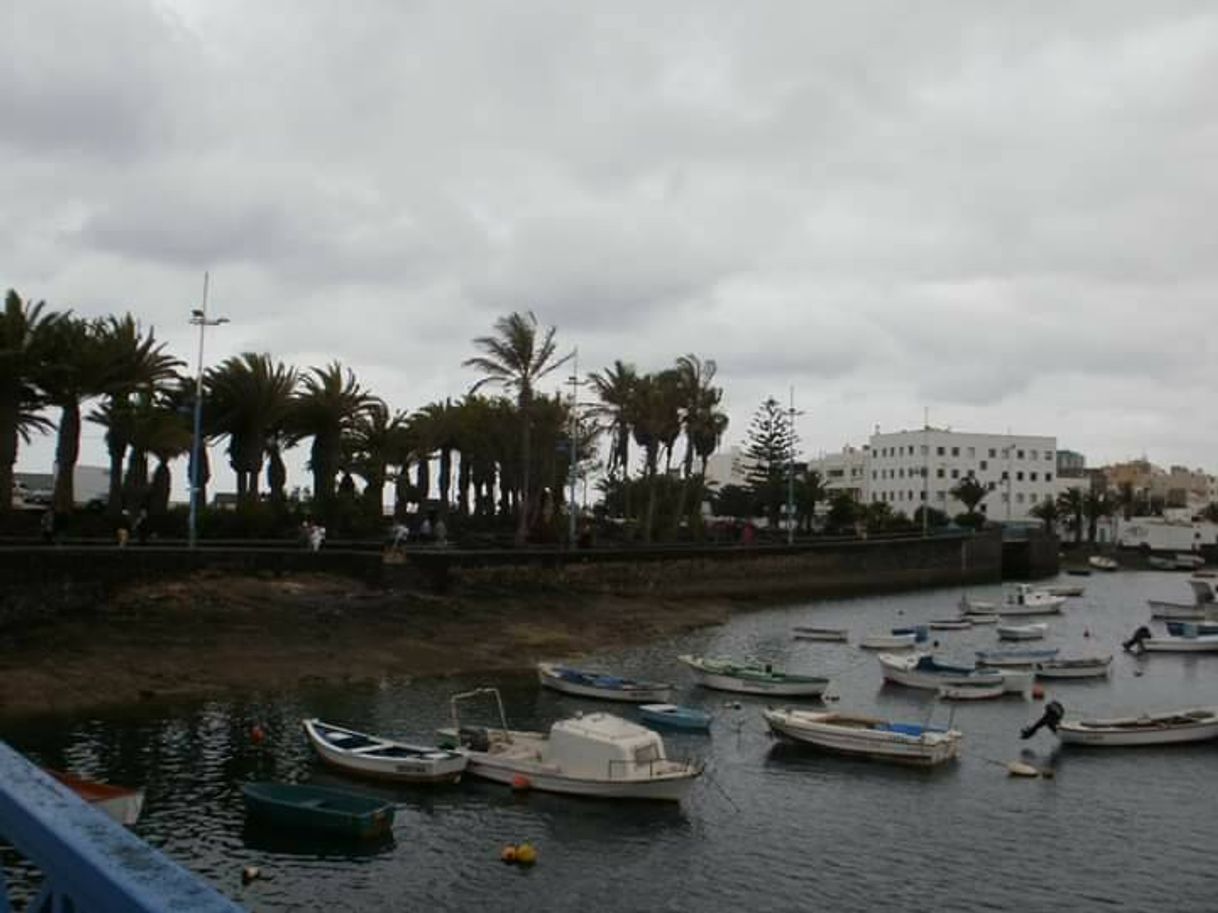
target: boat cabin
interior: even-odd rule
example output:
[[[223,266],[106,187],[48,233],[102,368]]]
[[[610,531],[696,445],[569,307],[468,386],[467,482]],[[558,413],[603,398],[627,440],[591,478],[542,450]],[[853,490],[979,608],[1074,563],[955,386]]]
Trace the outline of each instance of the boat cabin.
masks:
[[[610,714],[599,712],[553,723],[541,761],[559,765],[566,776],[613,779],[652,779],[655,763],[667,760],[661,736],[651,730]]]

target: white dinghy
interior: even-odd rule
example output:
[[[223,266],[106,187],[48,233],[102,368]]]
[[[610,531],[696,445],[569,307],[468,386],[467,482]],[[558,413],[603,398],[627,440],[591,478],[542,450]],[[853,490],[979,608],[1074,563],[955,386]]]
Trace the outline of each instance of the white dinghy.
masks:
[[[1048,632],[1048,625],[1044,623],[1021,625],[998,625],[996,629],[999,640],[1021,641],[1043,639]]]
[[[1058,735],[1063,743],[1107,747],[1157,745],[1202,741],[1218,737],[1218,708],[1197,708],[1112,719],[1087,719],[1061,722],[1058,726]]]
[[[308,740],[322,761],[329,766],[345,773],[368,778],[407,783],[430,783],[457,782],[466,768],[467,759],[459,753],[434,747],[413,745],[332,725],[311,717],[302,722]]]
[[[956,730],[935,728],[909,723],[898,723],[870,717],[834,712],[807,711],[794,708],[766,708],[763,715],[771,731],[788,739],[838,753],[919,766],[931,766],[949,761],[958,756],[962,734]]]
[[[1044,660],[1035,664],[1035,673],[1038,678],[1053,679],[1072,679],[1104,677],[1108,675],[1112,661],[1112,654],[1102,657],[1086,657]]]
[[[652,730],[610,714],[598,712],[555,722],[548,733],[508,730],[498,689],[482,688],[452,697],[453,727],[439,732],[468,758],[468,773],[517,788],[608,799],[643,799],[680,801],[703,770],[700,764],[667,759],[663,739]],[[493,695],[498,708],[501,727],[462,727],[459,712],[460,702],[482,695]]]
[[[898,634],[890,633],[881,633],[866,635],[859,640],[859,647],[864,649],[881,650],[903,649],[915,647],[917,640],[917,635],[912,632]]]
[[[830,642],[846,642],[848,638],[848,633],[846,629],[816,627],[814,626],[799,625],[792,628],[793,639]]]

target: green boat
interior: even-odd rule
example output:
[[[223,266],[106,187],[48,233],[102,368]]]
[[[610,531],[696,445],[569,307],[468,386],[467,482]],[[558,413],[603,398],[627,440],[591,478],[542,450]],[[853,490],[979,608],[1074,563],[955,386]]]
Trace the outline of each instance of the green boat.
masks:
[[[303,784],[262,782],[245,784],[242,788],[247,813],[252,817],[278,827],[322,831],[334,835],[362,839],[380,837],[390,832],[394,816],[394,806],[378,798],[354,792]]]

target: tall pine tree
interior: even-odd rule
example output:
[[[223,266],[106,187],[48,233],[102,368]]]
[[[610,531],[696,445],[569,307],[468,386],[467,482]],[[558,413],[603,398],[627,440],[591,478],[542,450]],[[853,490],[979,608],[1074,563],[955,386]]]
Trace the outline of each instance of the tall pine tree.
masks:
[[[748,485],[765,508],[770,529],[777,529],[781,510],[786,498],[788,473],[795,456],[798,442],[787,411],[782,408],[778,400],[771,396],[762,403],[751,419],[746,435],[741,467]]]

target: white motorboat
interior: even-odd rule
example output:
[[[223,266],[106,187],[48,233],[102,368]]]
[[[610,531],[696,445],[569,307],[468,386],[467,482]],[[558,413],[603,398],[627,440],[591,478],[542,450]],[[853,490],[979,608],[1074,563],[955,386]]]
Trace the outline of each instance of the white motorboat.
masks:
[[[957,758],[963,735],[956,730],[935,728],[909,723],[899,723],[863,716],[833,712],[818,712],[789,708],[767,708],[762,714],[772,731],[789,739],[839,753],[920,766],[932,766]]]
[[[792,630],[794,639],[831,642],[846,642],[848,638],[848,633],[846,629],[816,627],[812,626],[794,626]]]
[[[1034,668],[1037,678],[1056,679],[1069,679],[1103,677],[1108,675],[1112,661],[1112,655],[1101,657],[1087,657],[1045,660],[1036,663]]]
[[[1045,587],[1045,591],[1053,595],[1067,597],[1082,597],[1085,593],[1085,587],[1081,585],[1067,584],[1061,585],[1052,585]]]
[[[939,687],[938,696],[942,699],[957,701],[993,699],[1003,696],[1007,690],[1005,681],[999,682],[968,685],[944,685]]]
[[[1059,613],[1067,597],[1053,595],[1043,590],[1037,589],[1028,584],[1021,583],[1015,585],[1007,591],[1002,605],[998,610],[1001,615],[1030,615]]]
[[[1115,571],[1119,569],[1120,565],[1116,560],[1110,557],[1098,555],[1094,555],[1088,558],[1089,565],[1095,569],[1105,571]]]
[[[1107,747],[1157,745],[1201,741],[1218,737],[1218,708],[1195,708],[1122,718],[1063,721],[1058,724],[1057,731],[1062,743]]]
[[[640,681],[603,673],[581,670],[555,663],[542,662],[537,665],[539,682],[546,687],[577,696],[633,703],[665,703],[672,697],[673,685],[665,683]]]
[[[1139,640],[1140,649],[1150,652],[1170,652],[1181,653],[1204,652],[1218,652],[1218,633],[1210,635],[1150,637]]]
[[[1030,640],[1043,639],[1048,631],[1048,625],[1043,622],[1023,625],[998,625],[996,629],[999,640]]]
[[[413,745],[339,727],[312,718],[304,720],[302,724],[309,741],[321,760],[329,766],[350,774],[381,780],[412,783],[458,782],[467,765],[467,759],[460,753],[435,747]]]
[[[555,722],[548,733],[508,730],[498,689],[484,688],[452,697],[453,726],[439,733],[468,758],[468,773],[521,790],[534,790],[599,798],[679,801],[687,794],[694,780],[703,772],[700,764],[668,759],[662,739],[655,731],[610,714],[598,712]],[[502,725],[498,727],[462,727],[459,712],[460,703],[480,695],[494,695]]]
[[[965,616],[971,616],[977,614],[985,614],[994,613],[997,609],[997,603],[990,601],[973,600],[966,595],[961,597],[958,606],[960,613]]]
[[[1218,608],[1213,580],[1198,578],[1189,578],[1188,583],[1193,593],[1193,602],[1187,603],[1151,599],[1147,601],[1153,618],[1166,620],[1195,621],[1213,620]]]
[[[883,633],[864,635],[859,642],[859,647],[864,649],[885,650],[911,648],[915,646],[917,635],[912,632],[899,634]]]
[[[1005,685],[1005,679],[1000,671],[995,669],[982,669],[942,664],[927,652],[903,655],[883,654],[877,656],[885,680],[910,687],[934,690],[946,685],[1001,684]]]
[[[813,697],[820,696],[830,684],[830,679],[823,677],[789,673],[775,668],[770,663],[739,663],[729,659],[683,655],[677,658],[692,670],[698,684],[713,689],[741,693],[753,693],[780,696],[800,696]]]

